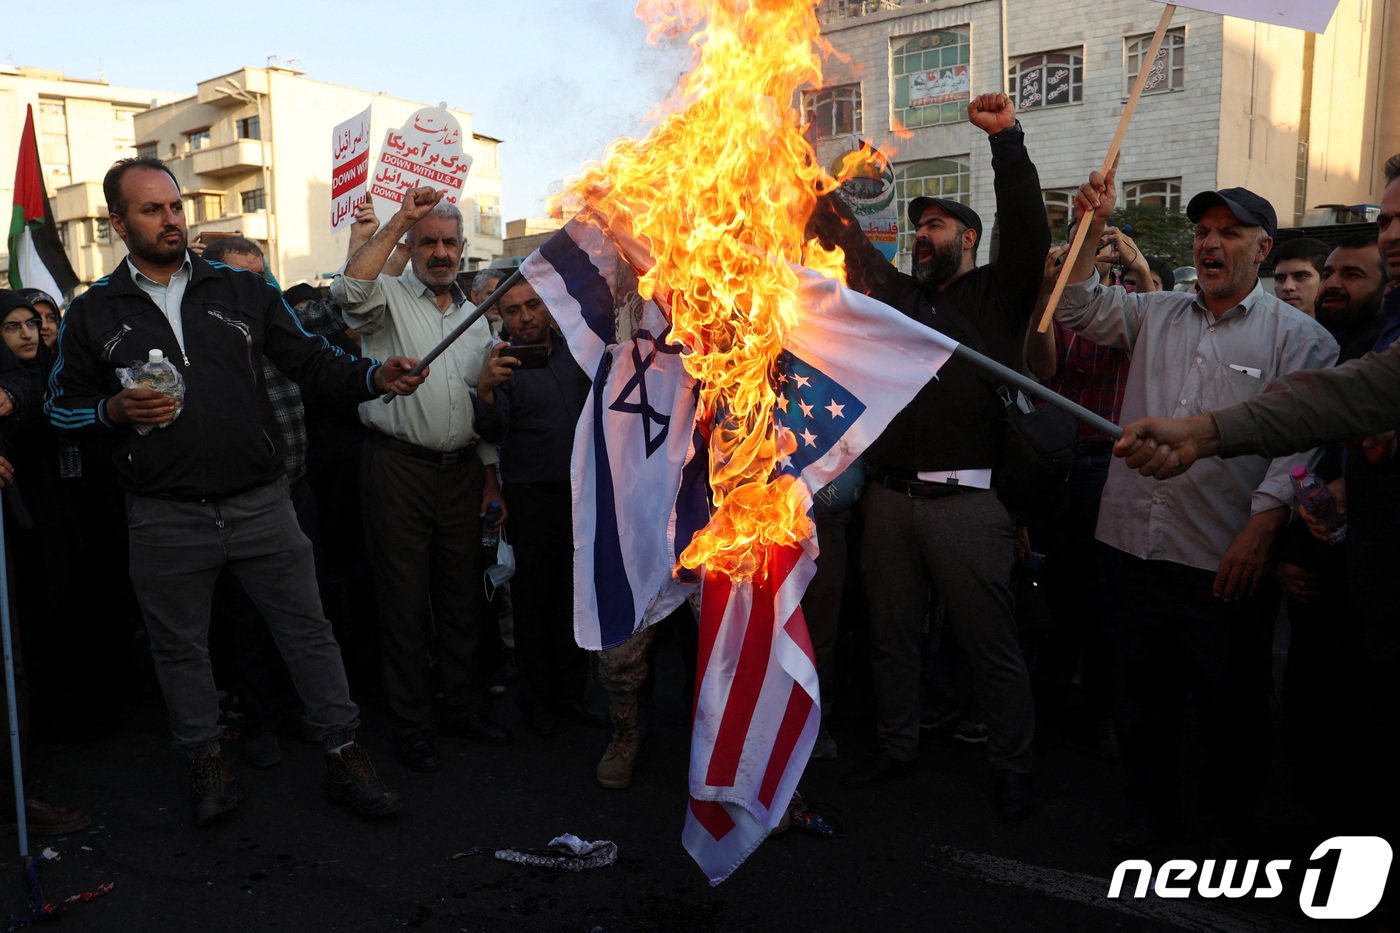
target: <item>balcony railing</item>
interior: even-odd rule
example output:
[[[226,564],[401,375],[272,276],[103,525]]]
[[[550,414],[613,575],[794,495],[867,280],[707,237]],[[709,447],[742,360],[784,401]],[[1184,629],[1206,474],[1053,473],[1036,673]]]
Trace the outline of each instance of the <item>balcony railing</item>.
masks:
[[[851,19],[869,16],[882,12],[910,6],[927,4],[935,0],[822,0],[818,5],[818,14],[823,24],[837,24]]]

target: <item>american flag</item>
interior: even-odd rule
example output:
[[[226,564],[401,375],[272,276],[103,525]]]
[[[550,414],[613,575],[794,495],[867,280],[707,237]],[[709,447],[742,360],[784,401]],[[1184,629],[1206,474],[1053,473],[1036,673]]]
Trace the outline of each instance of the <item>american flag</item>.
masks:
[[[595,221],[574,219],[522,265],[522,272],[552,312],[576,359],[594,383],[576,432],[573,463],[575,631],[579,645],[593,649],[616,644],[675,609],[695,583],[675,574],[676,558],[708,518],[704,446],[696,429],[696,392],[659,307],[643,302],[639,329],[626,341],[616,337],[616,311],[640,300],[621,289],[628,280],[619,243]],[[739,582],[708,571],[704,576],[689,788],[683,843],[713,885],[729,876],[780,821],[809,757],[818,726],[819,700],[814,656],[799,603],[815,569],[816,541],[770,549],[764,574]],[[793,433],[797,448],[781,466],[815,492],[841,474],[948,359],[956,344],[884,305],[806,269],[797,268],[803,314],[778,363],[779,427]],[[627,250],[638,266],[650,260]]]

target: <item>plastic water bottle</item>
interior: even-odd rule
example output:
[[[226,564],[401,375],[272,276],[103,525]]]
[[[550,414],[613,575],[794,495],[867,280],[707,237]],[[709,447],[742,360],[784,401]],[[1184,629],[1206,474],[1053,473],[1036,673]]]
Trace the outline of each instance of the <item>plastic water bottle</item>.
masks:
[[[1314,520],[1324,525],[1331,543],[1336,544],[1346,539],[1347,521],[1339,512],[1336,501],[1326,482],[1303,466],[1297,466],[1290,472],[1296,506],[1305,507]]]
[[[160,349],[151,349],[148,353],[148,361],[142,368],[139,380],[144,387],[150,388],[177,399],[181,397],[180,381],[177,372]]]
[[[500,533],[498,526],[502,516],[502,506],[499,500],[493,499],[489,504],[482,521],[481,545],[485,548],[494,548],[498,545]]]
[[[70,438],[64,440],[59,452],[59,474],[61,479],[77,479],[82,477],[82,465],[81,448],[77,441]]]

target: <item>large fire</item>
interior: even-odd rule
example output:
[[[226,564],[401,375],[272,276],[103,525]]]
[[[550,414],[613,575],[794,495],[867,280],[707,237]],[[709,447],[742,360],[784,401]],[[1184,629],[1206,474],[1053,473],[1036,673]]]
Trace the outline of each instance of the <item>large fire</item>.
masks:
[[[587,168],[571,189],[618,231],[641,242],[654,262],[640,279],[640,291],[670,310],[674,338],[687,348],[686,368],[701,384],[701,417],[716,424],[710,440],[710,479],[716,513],[681,555],[681,563],[743,578],[762,573],[769,546],[792,544],[810,535],[808,492],[800,482],[776,473],[777,462],[796,445],[791,435],[775,429],[773,371],[785,334],[798,320],[797,278],[788,263],[802,263],[839,277],[843,258],[805,241],[804,230],[819,191],[831,182],[802,134],[800,117],[793,105],[800,87],[820,85],[819,28],[811,0],[639,0],[637,14],[649,24],[652,38],[688,32],[699,62],[681,83],[679,109],[663,118],[643,140],[621,139],[610,145],[601,163]]]

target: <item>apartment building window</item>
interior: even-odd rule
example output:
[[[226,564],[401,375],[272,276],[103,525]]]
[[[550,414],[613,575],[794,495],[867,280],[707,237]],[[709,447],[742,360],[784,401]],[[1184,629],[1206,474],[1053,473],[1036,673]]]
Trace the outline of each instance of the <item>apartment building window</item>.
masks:
[[[484,193],[478,196],[478,209],[476,215],[475,230],[476,234],[487,237],[501,237],[501,225],[500,216],[501,212],[499,199],[495,194]]]
[[[59,184],[66,184],[71,172],[65,101],[59,100],[47,100],[41,99],[39,103],[39,131],[40,156],[47,175],[59,177]]]
[[[223,199],[222,195],[203,192],[199,192],[186,196],[186,210],[187,222],[198,223],[217,219],[223,215]]]
[[[850,84],[803,93],[803,110],[808,127],[809,140],[827,139],[862,133],[862,99],[860,84]]]
[[[1042,192],[1047,214],[1052,241],[1063,242],[1067,240],[1068,225],[1073,213],[1073,201],[1078,189],[1047,189]]]
[[[1124,184],[1124,204],[1128,207],[1159,207],[1178,212],[1182,210],[1181,195],[1181,178],[1147,180]]]
[[[94,221],[94,243],[106,245],[111,243],[111,233],[110,224],[108,220],[104,218],[96,218]]]
[[[186,151],[191,152],[198,151],[209,147],[211,143],[211,137],[210,128],[206,127],[186,134]]]
[[[264,188],[256,188],[241,193],[241,207],[243,213],[249,213],[266,209],[266,196]]]
[[[68,222],[56,222],[55,227],[61,244],[65,249],[69,246],[68,227]]]
[[[893,40],[891,60],[893,115],[897,126],[912,128],[956,122],[965,118],[966,105],[970,97],[970,39],[967,25]]]
[[[966,155],[919,161],[896,166],[895,179],[897,211],[901,230],[899,237],[899,251],[908,252],[912,247],[914,230],[907,220],[907,206],[912,199],[922,196],[942,197],[968,204],[970,197],[970,162]]]
[[[236,121],[236,135],[238,139],[260,140],[260,117],[255,115],[250,117],[243,118]]]
[[[158,143],[144,143],[136,147],[136,157],[144,159],[149,158],[153,159],[158,157]]]
[[[1018,111],[1081,102],[1083,87],[1083,66],[1082,49],[1075,48],[1046,52],[1024,57],[1012,63],[1008,71],[1008,83]]]
[[[1169,92],[1184,89],[1185,48],[1185,30],[1179,28],[1168,31],[1156,57],[1152,62],[1144,88],[1143,94]],[[1151,42],[1152,36],[1148,35],[1126,38],[1126,76],[1125,95],[1138,77]]]

